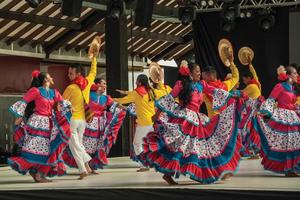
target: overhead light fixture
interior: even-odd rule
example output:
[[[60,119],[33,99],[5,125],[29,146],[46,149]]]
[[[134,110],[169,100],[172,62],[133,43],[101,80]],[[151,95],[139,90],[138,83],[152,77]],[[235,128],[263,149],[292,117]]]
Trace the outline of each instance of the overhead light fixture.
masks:
[[[214,1],[212,0],[208,0],[208,4],[209,6],[213,6],[214,5]]]
[[[183,25],[189,25],[191,22],[195,20],[196,16],[196,10],[194,6],[181,6],[183,7],[179,7],[178,13],[178,17],[180,21],[181,21]]]
[[[26,0],[27,4],[31,7],[33,8],[37,8],[41,2],[41,0]]]
[[[240,18],[245,18],[246,16],[245,12],[241,12],[240,14]]]
[[[112,18],[116,20],[118,20],[123,13],[125,8],[125,4],[123,0],[112,0],[110,1],[109,2],[107,11],[107,15]]]
[[[262,10],[259,12],[260,16],[258,22],[259,27],[264,30],[266,31],[270,29],[274,26],[276,21],[275,18],[275,11],[274,11],[269,8],[268,8],[264,10]]]
[[[241,16],[240,7],[241,0],[223,0],[222,10],[220,15],[221,19],[220,20],[220,24],[221,30],[228,33],[229,32],[233,31],[235,27],[235,19],[239,17],[243,17],[243,13],[242,16]]]
[[[252,16],[252,12],[251,11],[247,11],[246,13],[246,17],[249,18],[253,17]]]
[[[275,16],[273,15],[269,15],[267,16],[262,16],[259,20],[259,27],[266,31],[272,28],[275,24]]]
[[[205,0],[201,0],[200,4],[201,4],[202,7],[205,7],[207,5],[207,1]]]

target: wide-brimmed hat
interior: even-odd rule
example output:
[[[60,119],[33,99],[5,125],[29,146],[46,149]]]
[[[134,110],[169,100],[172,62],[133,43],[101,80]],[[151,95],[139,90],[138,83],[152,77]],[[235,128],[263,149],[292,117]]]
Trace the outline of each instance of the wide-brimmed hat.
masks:
[[[230,66],[230,62],[228,58],[230,53],[233,52],[233,48],[232,45],[229,40],[225,39],[221,39],[219,42],[218,49],[219,55],[221,60],[224,65],[228,67]]]
[[[158,83],[163,80],[164,75],[163,72],[163,71],[159,64],[155,62],[151,62],[149,66],[149,75],[151,79],[154,83]]]
[[[240,61],[240,63],[244,65],[248,65],[250,64],[248,60],[248,58],[249,56],[251,61],[250,61],[251,63],[254,57],[254,53],[252,49],[248,47],[243,47],[239,50],[238,55],[238,57]]]
[[[88,52],[88,56],[91,60],[94,57],[98,57],[101,45],[101,40],[100,36],[96,36],[93,40],[89,48]]]

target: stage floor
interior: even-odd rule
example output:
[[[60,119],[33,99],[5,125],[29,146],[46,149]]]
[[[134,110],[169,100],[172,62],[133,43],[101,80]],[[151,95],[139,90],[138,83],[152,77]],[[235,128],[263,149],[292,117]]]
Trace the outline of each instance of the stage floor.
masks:
[[[240,168],[237,174],[229,180],[209,185],[205,185],[192,181],[186,177],[182,176],[178,179],[179,185],[175,186],[170,186],[162,180],[162,174],[156,172],[152,169],[148,172],[136,172],[137,168],[137,164],[132,161],[127,157],[123,157],[119,158],[110,158],[110,164],[105,170],[99,170],[99,175],[91,175],[82,180],[76,180],[78,177],[78,171],[70,168],[67,176],[52,178],[53,182],[40,184],[34,182],[30,176],[23,176],[19,174],[7,167],[0,167],[0,190],[21,190],[66,189],[105,189],[110,188],[114,189],[123,188],[137,189],[144,188],[142,189],[167,188],[194,189],[206,189],[229,190],[252,190],[275,191],[300,191],[300,177],[290,178],[263,170],[260,164],[260,160],[242,160],[240,163]]]

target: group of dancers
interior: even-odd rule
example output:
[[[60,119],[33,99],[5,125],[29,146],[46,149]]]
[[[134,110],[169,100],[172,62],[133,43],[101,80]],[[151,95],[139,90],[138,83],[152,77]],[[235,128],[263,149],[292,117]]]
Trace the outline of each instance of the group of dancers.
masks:
[[[11,106],[10,110],[18,117],[15,122],[16,128],[14,135],[15,142],[22,148],[21,156],[9,158],[8,163],[13,169],[22,174],[29,173],[36,182],[52,182],[47,177],[66,175],[66,165],[77,168],[80,173],[79,179],[83,179],[90,174],[97,174],[97,170],[108,164],[107,156],[118,135],[119,130],[126,115],[133,115],[136,119],[132,158],[140,164],[139,172],[148,171],[150,167],[163,174],[163,179],[170,185],[179,184],[173,180],[181,175],[189,176],[193,180],[206,184],[228,179],[237,172],[241,156],[256,158],[261,157],[264,169],[292,177],[298,176],[300,169],[300,79],[295,66],[280,66],[277,70],[279,82],[275,86],[269,97],[265,99],[261,94],[262,87],[252,64],[253,56],[248,48],[244,48],[244,55],[241,62],[249,67],[248,72],[241,76],[246,87],[242,90],[238,90],[240,75],[234,61],[232,50],[226,41],[219,46],[221,60],[232,72],[222,81],[218,79],[215,67],[182,62],[178,71],[178,77],[173,89],[163,83],[163,71],[157,63],[151,63],[149,69],[149,77],[143,74],[137,77],[136,88],[132,91],[116,90],[125,95],[123,98],[113,98],[104,94],[106,89],[106,80],[96,78],[97,60],[100,44],[99,38],[95,38],[89,51],[92,62],[88,76],[84,77],[81,66],[70,66],[68,76],[71,82],[62,95],[56,90],[51,88],[53,81],[50,74],[37,71],[33,71],[31,86],[22,99]],[[209,115],[200,112],[200,106],[204,101]]]

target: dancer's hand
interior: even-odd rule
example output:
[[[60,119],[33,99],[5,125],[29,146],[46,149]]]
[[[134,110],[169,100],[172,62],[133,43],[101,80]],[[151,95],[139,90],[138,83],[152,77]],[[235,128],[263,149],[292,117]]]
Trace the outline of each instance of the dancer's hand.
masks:
[[[247,60],[249,68],[252,64],[252,60],[250,55],[247,55]]]
[[[59,103],[57,103],[57,111],[60,111],[58,112],[62,111],[62,105]]]
[[[23,120],[23,118],[21,117],[19,118],[17,118],[14,123],[16,126],[20,125]]]
[[[124,110],[128,109],[126,107],[120,104],[117,105],[117,106],[122,109]]]
[[[128,91],[127,91],[116,89],[115,91],[120,93],[121,94],[127,95],[128,93]]]

